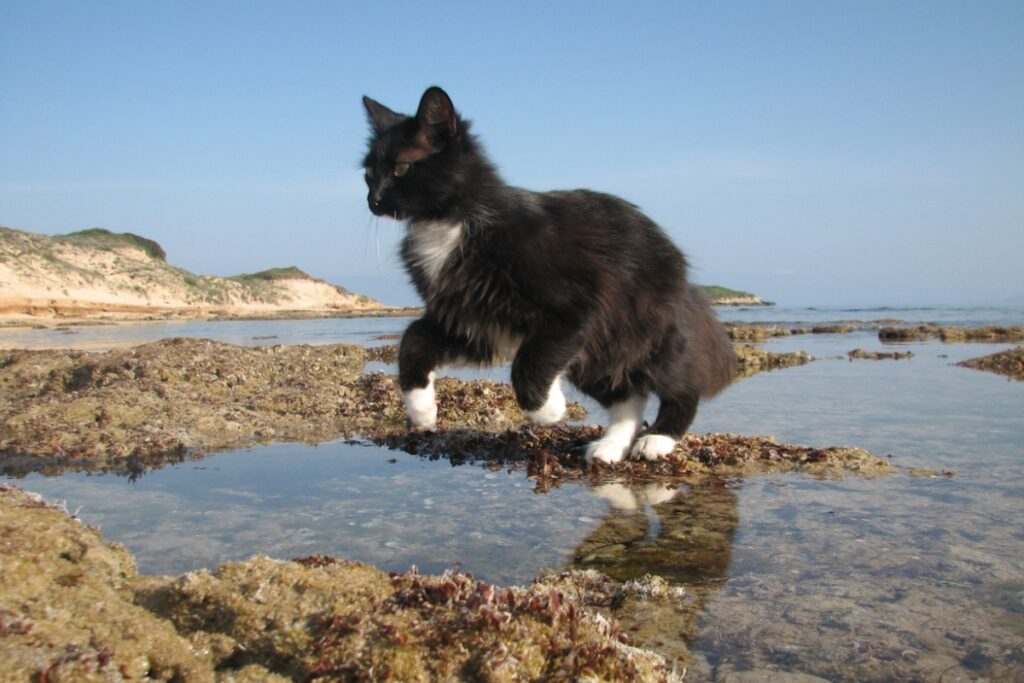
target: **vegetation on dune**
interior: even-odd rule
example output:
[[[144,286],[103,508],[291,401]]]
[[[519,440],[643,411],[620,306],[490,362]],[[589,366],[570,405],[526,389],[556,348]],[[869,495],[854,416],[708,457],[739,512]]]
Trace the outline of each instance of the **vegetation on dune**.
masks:
[[[82,244],[105,250],[126,246],[139,248],[151,257],[162,262],[166,262],[166,252],[156,241],[131,233],[115,233],[103,228],[95,227],[55,237],[54,239],[74,244]]]
[[[241,282],[254,280],[273,281],[287,279],[314,279],[295,265],[287,267],[273,268],[255,273],[250,273],[242,274],[228,278]]]
[[[740,298],[757,297],[754,294],[747,292],[728,288],[716,285],[698,285],[711,299],[726,298]]]

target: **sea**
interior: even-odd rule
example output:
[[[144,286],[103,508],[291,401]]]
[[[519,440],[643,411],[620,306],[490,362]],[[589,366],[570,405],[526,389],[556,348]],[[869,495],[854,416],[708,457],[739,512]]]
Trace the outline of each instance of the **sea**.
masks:
[[[30,475],[7,481],[57,502],[133,552],[143,573],[176,575],[259,554],[284,559],[319,553],[367,562],[385,570],[439,573],[454,566],[498,585],[525,584],[541,572],[591,567],[623,580],[653,572],[686,589],[687,600],[672,617],[658,616],[666,655],[686,646],[688,680],[724,680],[743,671],[781,681],[798,674],[831,681],[1024,681],[1024,383],[956,364],[1013,347],[1006,343],[879,342],[878,328],[893,325],[1024,326],[1024,306],[814,307],[719,308],[722,320],[789,328],[849,324],[854,332],[775,337],[760,345],[770,351],[805,351],[815,359],[806,365],[754,375],[702,404],[692,431],[769,435],[786,444],[864,447],[892,464],[888,476],[827,478],[794,473],[715,478],[652,488],[623,483],[595,488],[576,482],[541,491],[525,473],[425,459],[356,439],[311,445],[286,443],[225,452],[147,472],[138,479],[109,474]],[[394,344],[408,317],[303,320],[186,322],[76,326],[53,330],[0,329],[0,347],[98,349],[174,337],[204,337],[237,344]],[[846,352],[854,349],[913,352],[906,360],[850,360]],[[459,377],[507,380],[508,368],[448,370]],[[604,421],[602,409],[575,393],[570,395],[586,404],[594,421]]]

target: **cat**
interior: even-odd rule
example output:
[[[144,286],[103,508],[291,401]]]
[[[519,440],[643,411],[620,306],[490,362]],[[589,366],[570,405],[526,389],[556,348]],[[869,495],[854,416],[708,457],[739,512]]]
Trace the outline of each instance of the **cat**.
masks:
[[[436,427],[435,370],[442,365],[467,362],[481,364],[511,359],[511,379],[518,404],[533,423],[550,426],[564,418],[563,377],[607,409],[611,421],[603,436],[586,447],[586,462],[617,462],[628,456],[653,460],[669,455],[692,422],[700,399],[716,394],[734,380],[736,361],[732,345],[701,289],[687,285],[685,257],[658,226],[633,205],[615,196],[586,190],[535,192],[506,185],[472,133],[470,122],[459,115],[447,93],[434,85],[423,93],[415,116],[402,115],[365,96],[363,100],[371,130],[364,168],[371,213],[406,222],[401,255],[412,282],[425,303],[425,313],[406,328],[399,347],[399,382],[410,427],[427,430]],[[661,400],[656,421],[642,433],[644,408],[651,392]]]

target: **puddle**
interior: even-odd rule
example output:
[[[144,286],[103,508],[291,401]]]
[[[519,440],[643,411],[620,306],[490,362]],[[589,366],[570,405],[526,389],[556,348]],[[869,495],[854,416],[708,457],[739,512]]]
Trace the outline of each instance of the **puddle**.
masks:
[[[445,460],[433,461],[374,447],[334,442],[314,447],[286,444],[255,448],[248,452],[225,453],[152,471],[133,482],[122,476],[71,474],[49,480],[35,474],[17,482],[19,486],[62,501],[85,522],[100,527],[107,539],[123,543],[135,554],[141,573],[173,575],[261,553],[284,560],[319,553],[367,562],[385,570],[404,571],[415,563],[423,573],[437,573],[460,564],[480,578],[505,585],[526,582],[544,568],[561,566],[581,533],[598,524],[606,507],[582,486],[564,487],[544,496],[533,492],[533,485],[521,472],[489,471],[477,466],[454,467]]]

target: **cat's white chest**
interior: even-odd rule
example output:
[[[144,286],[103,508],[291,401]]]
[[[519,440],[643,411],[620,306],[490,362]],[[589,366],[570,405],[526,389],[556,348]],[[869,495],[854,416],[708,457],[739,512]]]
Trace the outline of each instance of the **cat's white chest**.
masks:
[[[409,257],[412,263],[424,273],[431,287],[435,286],[444,266],[454,250],[458,247],[462,233],[462,224],[436,221],[411,222],[408,227]]]

